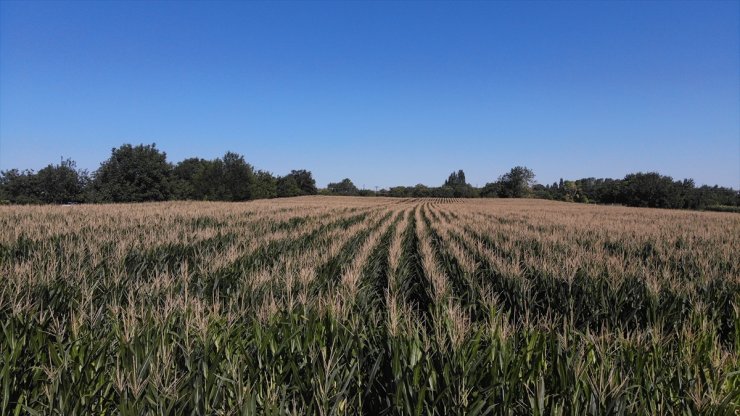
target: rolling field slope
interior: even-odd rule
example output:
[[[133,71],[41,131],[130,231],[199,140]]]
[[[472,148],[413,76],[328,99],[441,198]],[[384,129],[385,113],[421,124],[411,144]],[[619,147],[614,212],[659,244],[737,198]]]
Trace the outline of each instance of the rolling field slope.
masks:
[[[242,203],[175,202],[148,204],[0,207],[0,414],[440,414],[732,414],[740,409],[740,215],[568,204],[538,200],[484,200],[305,197]]]

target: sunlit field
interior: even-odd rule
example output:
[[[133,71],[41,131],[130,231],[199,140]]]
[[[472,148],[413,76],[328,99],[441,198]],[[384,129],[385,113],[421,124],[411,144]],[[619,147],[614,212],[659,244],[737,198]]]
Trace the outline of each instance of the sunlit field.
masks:
[[[144,204],[0,207],[0,343],[2,400],[0,414],[377,414],[575,414],[732,414],[740,408],[740,215],[561,203],[538,200],[484,200],[303,197],[242,203],[177,202]]]

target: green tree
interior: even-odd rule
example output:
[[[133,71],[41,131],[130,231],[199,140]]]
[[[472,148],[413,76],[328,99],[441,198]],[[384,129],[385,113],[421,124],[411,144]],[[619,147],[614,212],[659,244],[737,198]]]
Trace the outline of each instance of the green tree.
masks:
[[[404,186],[394,186],[396,187],[391,187],[388,192],[389,196],[394,197],[408,197],[412,196],[412,189]]]
[[[564,181],[562,191],[563,196],[563,200],[570,202],[578,201],[579,197],[579,190],[577,184],[573,181],[568,180]]]
[[[260,172],[260,180],[267,181],[259,184],[255,183],[257,178],[252,166],[245,161],[243,156],[233,152],[227,152],[223,157],[212,160],[207,160],[196,158],[185,159],[174,167],[172,174],[172,187],[175,197],[179,199],[210,200],[241,201],[262,197],[269,197],[272,185],[266,176],[273,176],[266,172]],[[258,192],[260,196],[253,196],[252,192]]]
[[[466,182],[465,174],[463,170],[459,170],[456,172],[452,172],[442,187],[452,188],[452,197],[467,198],[475,197],[479,194],[476,189]],[[435,195],[438,196],[443,196],[449,193],[446,190],[442,191],[444,195]]]
[[[490,198],[498,197],[501,191],[501,185],[497,181],[493,183],[486,183],[482,189],[481,187],[480,194],[481,197]]]
[[[288,175],[282,177],[277,180],[277,197],[293,197],[302,195],[302,191],[297,182],[294,176]]]
[[[680,182],[674,183],[673,179],[669,176],[663,176],[656,172],[650,172],[646,173],[638,172],[639,173],[628,174],[622,182],[622,202],[629,206],[648,207],[677,208],[683,207],[683,200],[682,196],[683,190]]]
[[[251,199],[251,189],[254,179],[254,172],[252,166],[246,163],[243,156],[232,152],[227,152],[222,159],[223,165],[223,181],[225,193],[222,198],[229,201],[243,201]]]
[[[196,198],[202,200],[227,200],[226,184],[224,178],[224,162],[219,158],[203,161],[202,167],[194,177],[192,182]]]
[[[251,194],[253,199],[261,199],[274,198],[278,196],[277,187],[277,180],[270,172],[259,170],[254,175],[254,180],[252,184]]]
[[[39,188],[37,182],[37,177],[32,170],[27,170],[21,171],[17,169],[12,169],[0,172],[0,201],[5,201],[18,204],[41,203],[39,192]]]
[[[356,196],[359,192],[358,188],[354,185],[350,179],[346,178],[338,183],[332,183],[328,184],[327,188],[330,193],[334,195]]]
[[[456,172],[452,172],[448,178],[445,182],[443,186],[449,186],[454,188],[458,186],[467,185],[464,172],[463,170],[459,170]]]
[[[86,171],[77,171],[75,162],[69,159],[63,161],[58,165],[49,165],[39,171],[36,175],[37,192],[42,202],[49,203],[57,203],[80,202],[84,201],[84,192],[88,179]]]
[[[504,197],[522,198],[530,195],[535,176],[533,171],[528,168],[520,166],[516,166],[507,173],[501,176],[498,181],[500,186],[499,192],[499,196]]]
[[[174,199],[187,200],[199,200],[204,199],[204,192],[196,186],[196,180],[203,175],[203,172],[207,169],[209,161],[198,158],[187,158],[178,163],[173,169],[172,174],[172,190]]]
[[[455,197],[455,188],[449,185],[444,185],[444,186],[436,188],[434,188],[433,194],[435,197],[450,198]]]
[[[428,187],[422,184],[416,184],[412,189],[411,194],[413,197],[418,198],[428,197],[432,196],[432,190]]]
[[[103,162],[95,174],[92,184],[94,199],[101,202],[126,202],[159,201],[168,199],[171,194],[170,181],[171,167],[167,162],[165,153],[157,149],[155,144],[133,146],[129,144],[125,144],[120,147],[112,149],[110,158]]]
[[[318,191],[314,180],[310,171],[304,170],[292,170],[287,176],[291,177],[295,180],[296,184],[301,191],[301,194],[306,195],[315,195]]]

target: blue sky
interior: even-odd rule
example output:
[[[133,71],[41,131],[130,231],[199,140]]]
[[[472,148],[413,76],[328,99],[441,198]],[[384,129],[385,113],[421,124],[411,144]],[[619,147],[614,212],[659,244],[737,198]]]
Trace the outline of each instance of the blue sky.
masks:
[[[451,171],[463,168],[470,183],[482,186],[518,164],[534,169],[539,183],[551,183],[559,178],[622,177],[629,172],[654,170],[678,178],[693,177],[698,183],[740,187],[740,2],[378,2],[1,2],[0,7],[0,168],[40,168],[65,156],[91,171],[110,155],[111,148],[126,143],[155,143],[175,162],[191,156],[215,158],[230,150],[243,154],[253,166],[280,174],[299,168],[311,169],[320,187],[348,176],[359,186],[440,185]]]

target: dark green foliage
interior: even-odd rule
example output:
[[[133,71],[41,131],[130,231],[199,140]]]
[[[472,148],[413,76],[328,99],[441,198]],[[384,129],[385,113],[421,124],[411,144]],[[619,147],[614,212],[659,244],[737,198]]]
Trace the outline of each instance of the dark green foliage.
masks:
[[[87,172],[76,170],[75,162],[69,159],[62,161],[60,165],[49,165],[38,172],[36,180],[38,181],[41,201],[45,203],[61,203],[80,202],[84,200],[84,189],[88,181]]]
[[[546,186],[540,186],[535,192],[537,197],[575,202],[584,202],[608,204],[617,204],[640,207],[687,209],[708,209],[715,205],[725,206],[724,210],[728,212],[734,212],[736,207],[740,206],[740,192],[729,188],[704,186],[696,187],[693,180],[687,179],[674,181],[670,176],[664,176],[654,172],[647,173],[634,173],[626,175],[624,179],[606,179],[586,178],[573,181],[564,181]]]
[[[249,164],[245,162],[244,157],[232,152],[228,152],[221,158],[210,160],[206,160],[195,158],[186,159],[176,165],[173,170],[173,190],[176,199],[239,201],[243,201],[251,199],[266,199],[285,195],[280,193],[280,180],[276,178],[269,172],[260,170],[256,171]]]
[[[277,180],[277,186],[276,190],[279,197],[291,197],[298,196],[302,195],[302,191],[297,182],[294,176],[287,175],[289,176],[282,177]]]
[[[488,198],[498,197],[501,192],[501,185],[497,182],[493,183],[486,183],[484,187],[480,191],[480,196]]]
[[[0,172],[0,201],[5,201],[20,204],[37,203],[41,203],[40,193],[37,178],[33,171],[27,170],[19,172],[18,168]]]
[[[30,170],[22,171],[15,169],[0,172],[0,202],[21,204],[32,203],[121,202],[134,202],[176,200],[213,200],[234,201],[317,194],[317,189],[312,174],[306,170],[293,170],[286,176],[277,178],[269,172],[260,170],[256,171],[245,160],[243,156],[229,151],[221,158],[211,160],[188,158],[172,166],[166,161],[166,154],[153,145],[136,145],[125,144],[112,150],[111,157],[101,165],[90,180],[86,171],[76,170],[74,161],[66,160],[59,165],[50,165],[36,173]]]
[[[129,202],[160,201],[169,199],[171,195],[170,177],[171,167],[166,160],[166,154],[158,150],[155,144],[133,146],[128,143],[118,148],[113,148],[109,159],[101,164],[100,168],[95,173],[91,184],[93,200],[101,202]]]
[[[451,173],[449,177],[443,185],[439,196],[444,197],[469,198],[477,196],[477,190],[467,183],[465,177],[463,170],[459,170],[459,171]],[[451,196],[449,191],[444,188],[451,188]]]
[[[498,196],[506,198],[520,198],[529,196],[531,192],[531,186],[533,185],[535,176],[533,170],[520,166],[516,166],[507,173],[501,176],[498,181],[499,185],[499,192]]]
[[[426,185],[420,184],[416,184],[411,191],[411,196],[415,198],[422,198],[429,197],[433,196],[434,192],[434,190],[425,186]]]
[[[252,166],[246,163],[243,156],[237,154],[232,152],[227,152],[222,159],[223,167],[221,183],[223,183],[224,194],[220,196],[219,200],[234,201],[243,201],[251,199],[251,189],[254,178],[254,174]]]
[[[281,197],[289,197],[307,195],[314,195],[318,193],[315,182],[310,171],[304,170],[292,170],[290,173],[277,179],[277,195]]]
[[[453,187],[467,185],[464,172],[463,170],[459,170],[459,171],[451,173],[448,178],[445,182],[443,186],[449,186]]]
[[[291,170],[286,176],[276,177],[267,171],[257,171],[239,154],[229,151],[221,158],[211,160],[188,158],[172,166],[166,160],[166,154],[152,145],[125,145],[112,149],[111,157],[101,165],[90,180],[86,171],[76,169],[73,161],[67,160],[58,165],[50,165],[36,173],[30,170],[12,169],[0,172],[0,203],[18,203],[136,202],[172,200],[205,200],[242,201],[258,199],[319,194],[310,170]],[[413,186],[397,186],[377,191],[360,190],[348,179],[329,184],[322,194],[352,196],[387,196],[403,198],[458,198],[493,197],[522,198],[527,197],[585,203],[614,204],[642,207],[685,209],[703,209],[727,212],[737,212],[740,205],[740,191],[718,186],[696,186],[691,178],[678,181],[654,172],[629,174],[623,179],[608,179],[585,178],[572,181],[563,179],[551,185],[534,184],[534,171],[518,165],[494,182],[486,183],[481,189],[468,184],[463,170],[452,172],[442,186],[430,187],[420,184]]]
[[[388,190],[382,190],[377,194],[373,193],[373,195],[389,196],[393,197],[418,198],[434,197],[441,198],[472,198],[478,196],[478,190],[465,181],[465,173],[460,169],[458,172],[453,172],[441,187],[428,187],[422,184],[418,184],[412,187],[406,187],[402,186],[392,187]]]
[[[334,195],[351,196],[355,196],[359,194],[358,188],[354,185],[350,179],[346,178],[341,181],[337,183],[328,183],[327,189],[330,194]]]
[[[172,182],[173,198],[180,200],[200,200],[205,199],[206,192],[205,190],[209,185],[206,173],[210,166],[211,162],[200,158],[187,158],[175,165],[172,172]]]
[[[302,195],[314,195],[318,193],[317,188],[311,172],[306,170],[293,170],[285,177],[290,177],[294,179],[297,186],[300,190]]]
[[[28,171],[21,172],[16,169],[0,172],[0,201],[6,200],[10,202],[22,204],[27,203],[73,203],[82,202],[85,198],[84,192],[89,179],[86,171],[77,170],[74,161],[68,159],[63,161],[58,165],[49,165],[38,172]]]
[[[278,196],[278,186],[277,188],[278,180],[269,172],[260,170],[254,173],[254,178],[250,191],[252,199],[261,199],[274,198]]]
[[[639,173],[627,175],[622,182],[621,187],[621,202],[628,206],[649,207],[682,208],[683,206],[682,184],[674,183],[671,177],[666,176],[662,176],[654,172],[648,173]],[[693,182],[689,185],[693,188]]]

